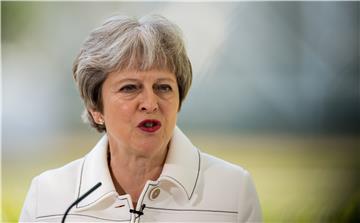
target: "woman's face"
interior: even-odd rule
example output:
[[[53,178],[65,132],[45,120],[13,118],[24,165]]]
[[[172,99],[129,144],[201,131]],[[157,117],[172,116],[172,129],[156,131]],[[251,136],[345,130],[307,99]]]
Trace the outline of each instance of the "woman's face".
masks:
[[[173,130],[176,124],[178,107],[179,107],[179,92],[175,74],[165,70],[152,70],[148,71],[123,71],[110,73],[102,86],[103,114],[99,114],[105,123],[110,146],[120,147],[132,153],[144,156],[151,155],[166,148],[172,136]]]

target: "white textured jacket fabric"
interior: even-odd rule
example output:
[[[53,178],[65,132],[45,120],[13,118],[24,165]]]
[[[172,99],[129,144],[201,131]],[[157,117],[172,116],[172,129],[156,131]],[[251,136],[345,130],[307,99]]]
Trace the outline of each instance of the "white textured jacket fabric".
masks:
[[[144,188],[138,201],[137,207],[133,207],[131,197],[127,195],[118,195],[112,181],[107,162],[107,148],[108,142],[106,134],[87,155],[60,168],[47,171],[34,178],[24,204],[20,218],[20,222],[60,222],[67,208],[79,197],[100,181],[102,185],[70,210],[65,222],[205,222],[261,222],[261,211],[256,191],[249,173],[240,167],[199,151],[176,126],[170,145],[167,157],[161,174],[157,181],[148,181]],[[130,212],[130,208],[139,210],[142,204],[146,205],[141,216]]]

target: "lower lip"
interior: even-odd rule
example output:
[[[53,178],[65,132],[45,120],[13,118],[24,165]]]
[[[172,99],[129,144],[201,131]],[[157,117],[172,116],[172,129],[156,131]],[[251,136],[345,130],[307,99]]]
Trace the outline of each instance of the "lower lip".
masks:
[[[156,125],[156,126],[148,128],[142,127],[138,127],[143,131],[151,133],[155,132],[160,129],[161,126],[160,125]]]

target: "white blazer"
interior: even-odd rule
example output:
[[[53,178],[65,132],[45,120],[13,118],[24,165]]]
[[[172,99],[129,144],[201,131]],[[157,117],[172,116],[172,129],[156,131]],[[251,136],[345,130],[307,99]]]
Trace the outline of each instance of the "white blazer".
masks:
[[[60,222],[67,208],[79,197],[99,182],[103,184],[69,211],[66,222],[97,222],[101,221],[112,222],[261,222],[261,211],[256,191],[249,173],[240,167],[199,151],[176,126],[170,145],[167,157],[161,174],[157,181],[148,181],[144,187],[136,207],[134,207],[130,195],[119,195],[116,191],[109,172],[107,161],[107,149],[108,141],[106,134],[87,155],[60,168],[47,171],[34,178],[25,201],[20,218],[20,222]],[[130,213],[130,209],[139,210],[142,204],[146,205],[141,216],[135,213]]]

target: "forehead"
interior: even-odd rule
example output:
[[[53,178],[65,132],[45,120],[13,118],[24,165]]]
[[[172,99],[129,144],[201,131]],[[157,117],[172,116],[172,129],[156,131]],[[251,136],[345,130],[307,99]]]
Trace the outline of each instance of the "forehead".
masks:
[[[174,73],[167,70],[157,70],[153,69],[155,70],[142,71],[134,70],[128,70],[112,72],[108,75],[107,80],[111,82],[116,82],[124,80],[132,79],[137,80],[164,80],[175,81],[176,83],[176,77]]]

